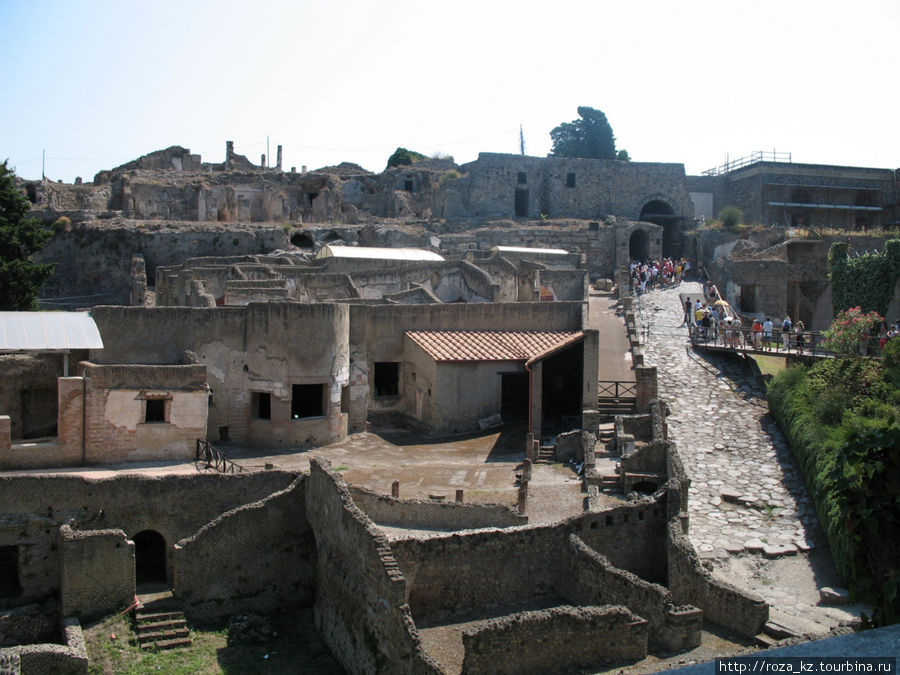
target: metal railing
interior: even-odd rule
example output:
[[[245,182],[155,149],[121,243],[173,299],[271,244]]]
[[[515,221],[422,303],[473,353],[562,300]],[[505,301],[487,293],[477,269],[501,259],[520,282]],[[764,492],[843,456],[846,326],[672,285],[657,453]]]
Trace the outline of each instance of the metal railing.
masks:
[[[729,160],[726,155],[726,162],[720,166],[703,171],[703,175],[710,176],[722,175],[739,168],[766,161],[792,163],[792,156],[790,152],[777,152],[774,148],[771,152],[767,151],[756,151],[734,160]]]
[[[241,473],[244,471],[241,466],[228,459],[217,449],[207,441],[202,439],[197,439],[196,452],[196,461],[206,462],[207,466],[223,473]]]
[[[689,327],[691,340],[694,346],[708,347],[763,354],[782,355],[797,355],[824,358],[834,357],[834,353],[823,347],[824,337],[821,333],[812,331],[790,332],[786,340],[784,334],[778,330],[773,330],[771,334],[744,328],[738,329],[728,328],[720,324],[717,333],[714,327],[704,328],[693,324]]]

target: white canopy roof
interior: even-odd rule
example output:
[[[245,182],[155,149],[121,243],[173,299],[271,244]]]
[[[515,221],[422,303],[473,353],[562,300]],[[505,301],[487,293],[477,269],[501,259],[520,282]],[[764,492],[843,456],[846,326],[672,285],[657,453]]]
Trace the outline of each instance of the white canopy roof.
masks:
[[[491,249],[492,251],[518,253],[547,254],[567,254],[568,251],[561,249],[539,248],[504,246],[496,246]]]
[[[316,258],[326,258],[330,257],[370,259],[420,261],[444,261],[443,257],[436,253],[422,249],[408,248],[390,248],[325,245],[316,253]]]
[[[88,312],[61,312],[0,312],[0,352],[43,351],[66,351],[74,349],[103,349],[103,344],[98,328]]]

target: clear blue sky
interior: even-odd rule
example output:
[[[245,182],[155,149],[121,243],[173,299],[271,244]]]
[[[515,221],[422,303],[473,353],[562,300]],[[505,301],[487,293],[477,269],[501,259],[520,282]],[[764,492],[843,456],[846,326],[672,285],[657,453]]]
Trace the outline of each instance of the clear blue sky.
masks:
[[[170,145],[183,145],[209,161],[223,161],[225,140],[234,140],[236,150],[257,163],[269,137],[273,161],[276,144],[284,145],[284,166],[315,168],[348,160],[379,172],[397,145],[425,153],[451,153],[460,164],[475,159],[479,151],[518,153],[520,123],[524,129],[527,155],[545,156],[550,148],[549,130],[576,117],[579,104],[605,111],[620,146],[636,161],[681,162],[691,175],[758,149],[792,152],[794,161],[900,168],[900,127],[897,41],[900,37],[900,0],[711,0],[457,1],[399,0],[255,1],[201,0],[0,0],[0,43],[3,47],[3,94],[0,109],[0,152],[23,178],[40,178],[42,149],[46,150],[47,177],[70,182]]]

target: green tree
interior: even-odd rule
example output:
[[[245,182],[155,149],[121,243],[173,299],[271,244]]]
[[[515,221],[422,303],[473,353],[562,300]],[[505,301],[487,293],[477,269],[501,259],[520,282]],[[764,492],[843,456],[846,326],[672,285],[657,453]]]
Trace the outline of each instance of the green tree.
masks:
[[[399,146],[389,158],[387,164],[387,168],[411,165],[426,158],[423,154],[400,147]]]
[[[615,147],[615,139],[611,126],[603,112],[587,106],[579,106],[577,111],[580,118],[571,122],[563,123],[551,130],[550,135],[553,143],[550,157],[590,158],[607,159],[627,159],[627,151],[624,156],[618,156]]]
[[[24,311],[36,309],[36,299],[41,289],[53,272],[54,264],[36,264],[30,256],[42,249],[53,234],[34,219],[28,217],[30,206],[28,200],[16,187],[14,174],[4,161],[0,166],[0,310],[11,311]]]

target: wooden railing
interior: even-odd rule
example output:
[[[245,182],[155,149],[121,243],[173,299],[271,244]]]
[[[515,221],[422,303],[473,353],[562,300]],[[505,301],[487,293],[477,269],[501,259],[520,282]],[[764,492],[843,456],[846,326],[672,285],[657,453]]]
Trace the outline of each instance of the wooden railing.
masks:
[[[623,381],[616,380],[612,381],[598,381],[598,398],[602,399],[632,399],[636,397],[636,383],[633,381]]]
[[[243,468],[225,457],[222,453],[207,441],[202,439],[197,439],[196,456],[196,460],[205,462],[207,466],[223,473],[243,473]]]

